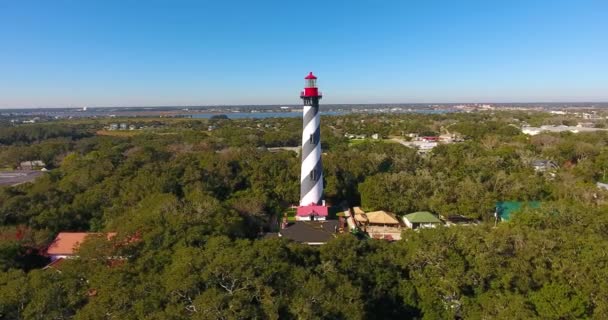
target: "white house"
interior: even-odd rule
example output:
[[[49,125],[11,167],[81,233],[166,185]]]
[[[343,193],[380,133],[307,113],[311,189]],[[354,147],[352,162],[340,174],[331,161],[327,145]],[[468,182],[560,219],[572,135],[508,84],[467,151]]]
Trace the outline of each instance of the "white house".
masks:
[[[425,228],[434,228],[442,224],[439,219],[429,212],[424,211],[422,212],[417,212],[406,215],[402,218],[407,227],[412,229]]]

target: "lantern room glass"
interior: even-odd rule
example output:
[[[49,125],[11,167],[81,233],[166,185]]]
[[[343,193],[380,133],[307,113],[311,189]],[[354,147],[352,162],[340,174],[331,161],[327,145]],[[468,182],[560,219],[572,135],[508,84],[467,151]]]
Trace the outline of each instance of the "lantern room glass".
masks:
[[[306,87],[309,88],[315,88],[316,86],[316,79],[306,79],[305,82]]]

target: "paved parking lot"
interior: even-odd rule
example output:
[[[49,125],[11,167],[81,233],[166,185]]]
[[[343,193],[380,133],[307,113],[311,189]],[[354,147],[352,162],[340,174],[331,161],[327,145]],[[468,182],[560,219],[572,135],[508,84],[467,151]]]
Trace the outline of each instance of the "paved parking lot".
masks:
[[[32,181],[43,174],[43,171],[25,170],[17,170],[13,171],[0,171],[0,186],[13,186]]]

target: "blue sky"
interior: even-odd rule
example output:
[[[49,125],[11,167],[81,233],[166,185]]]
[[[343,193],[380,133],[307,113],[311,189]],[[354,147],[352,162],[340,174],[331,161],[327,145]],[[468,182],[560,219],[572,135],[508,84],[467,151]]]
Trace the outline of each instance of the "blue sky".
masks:
[[[608,1],[604,0],[420,1],[287,1],[145,1],[21,0],[0,2],[0,107],[177,105],[256,104],[297,104],[304,77],[311,70],[317,74],[325,103],[595,101],[608,101]]]

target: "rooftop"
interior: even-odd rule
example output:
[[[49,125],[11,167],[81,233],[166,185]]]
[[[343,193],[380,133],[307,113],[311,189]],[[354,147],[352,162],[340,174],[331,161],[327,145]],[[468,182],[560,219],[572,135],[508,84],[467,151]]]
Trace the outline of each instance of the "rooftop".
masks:
[[[386,211],[375,211],[373,212],[364,213],[369,223],[372,224],[382,224],[399,225],[399,221],[393,214],[385,212]]]
[[[78,248],[81,243],[85,241],[86,237],[90,235],[103,235],[103,233],[72,232],[60,232],[49,246],[47,250],[47,254],[52,255],[73,255]],[[116,235],[116,233],[108,233],[106,237],[110,238]]]
[[[460,215],[449,215],[441,218],[449,225],[465,225],[476,224],[480,223],[480,221],[476,219]]]
[[[526,207],[535,209],[540,207],[540,201],[530,201],[526,202],[516,201],[502,201],[496,203],[496,213],[502,221],[509,221],[512,214]]]
[[[353,207],[353,211],[355,215],[360,214],[364,214],[365,212],[359,207]]]
[[[295,241],[310,244],[322,244],[334,238],[340,222],[336,220],[328,220],[324,221],[298,221],[279,231],[281,237]]]
[[[306,79],[317,79],[317,77],[312,74],[314,73],[310,72],[309,73],[305,78]]]
[[[429,212],[425,211],[420,211],[422,212],[415,212],[404,216],[404,219],[406,219],[412,223],[442,223],[439,219]]]
[[[535,166],[547,166],[556,165],[554,164],[556,163],[551,160],[534,160],[533,162],[532,160],[532,165]]]
[[[316,216],[320,216],[324,217],[328,216],[328,208],[327,206],[317,205],[309,205],[307,206],[301,206],[297,208],[297,212],[296,215],[299,216],[309,216],[311,215]]]
[[[540,127],[532,127],[528,126],[522,127],[522,133],[530,135],[535,135],[544,132],[565,132],[567,131],[575,133],[583,132],[606,131],[608,129],[598,128],[592,128],[580,126],[568,126],[562,125],[556,126],[548,125],[544,125]]]

